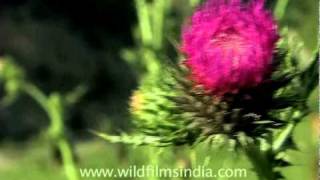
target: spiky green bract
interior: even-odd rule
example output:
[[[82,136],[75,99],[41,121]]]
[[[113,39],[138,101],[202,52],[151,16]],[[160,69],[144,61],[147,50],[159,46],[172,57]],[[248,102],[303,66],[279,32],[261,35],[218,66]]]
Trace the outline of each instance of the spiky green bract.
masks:
[[[208,138],[229,140],[233,142],[239,142],[239,138],[243,135],[260,143],[263,149],[267,149],[276,153],[282,150],[284,144],[289,141],[293,126],[304,116],[310,111],[306,104],[306,100],[316,83],[316,78],[312,78],[306,82],[310,73],[313,77],[317,77],[317,62],[316,57],[310,67],[305,70],[299,69],[297,60],[288,49],[287,42],[284,38],[279,44],[273,60],[273,72],[271,77],[256,87],[242,90],[235,94],[227,94],[222,97],[213,95],[206,92],[201,86],[196,86],[188,77],[188,70],[183,66],[174,64],[170,65],[166,64],[146,76],[141,83],[139,88],[134,92],[130,103],[133,122],[136,126],[135,133],[131,135],[113,136],[106,135],[106,139],[113,142],[120,142],[131,144],[162,146],[179,145],[187,144],[192,145],[196,144]]]
[[[199,131],[200,130],[188,127],[189,122],[188,119],[183,118],[181,113],[177,105],[172,99],[181,96],[181,92],[176,89],[178,83],[172,73],[173,69],[168,66],[164,66],[160,72],[152,73],[143,80],[141,85],[138,90],[134,92],[131,99],[130,108],[134,124],[136,125],[138,132],[142,133],[147,136],[158,137],[159,139],[160,145],[168,145],[172,144],[176,145],[194,142],[199,135]]]
[[[216,97],[207,93],[199,86],[194,86],[193,82],[187,78],[188,72],[182,66],[164,66],[160,72],[152,74],[144,80],[139,88],[134,94],[131,103],[131,111],[133,115],[134,122],[137,127],[138,132],[151,137],[156,137],[159,141],[158,145],[170,145],[193,144],[212,136],[221,135],[237,141],[239,134],[244,134],[248,137],[255,139],[266,137],[270,131],[277,129],[287,124],[291,120],[288,114],[305,107],[304,98],[300,93],[301,83],[299,80],[300,75],[297,68],[285,61],[286,53],[279,50],[274,62],[282,62],[274,64],[275,70],[271,79],[254,88],[243,90],[237,94],[232,94],[221,97]],[[283,71],[283,69],[291,69],[287,71]]]

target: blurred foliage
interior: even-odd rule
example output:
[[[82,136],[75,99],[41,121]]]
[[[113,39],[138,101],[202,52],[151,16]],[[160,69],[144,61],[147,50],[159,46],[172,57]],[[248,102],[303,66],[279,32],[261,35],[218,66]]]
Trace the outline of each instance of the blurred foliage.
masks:
[[[25,1],[1,1],[0,32],[0,52],[11,55],[19,65],[23,67],[30,81],[34,82],[37,86],[47,94],[52,91],[67,93],[80,84],[84,84],[90,87],[84,98],[77,103],[66,119],[68,126],[80,135],[86,134],[85,130],[90,127],[101,127],[111,122],[118,127],[126,127],[126,113],[127,99],[131,90],[135,85],[135,77],[127,64],[121,59],[119,51],[124,47],[132,46],[131,27],[135,21],[133,6],[130,0],[120,2],[116,0],[103,2],[97,1],[84,2],[74,1],[43,1],[39,0]],[[23,139],[31,136],[41,129],[47,123],[43,119],[43,114],[37,110],[37,106],[26,97],[22,97],[11,106],[5,109],[1,108],[0,125],[7,128],[1,134],[0,139],[6,138]],[[22,112],[29,112],[28,118]],[[121,18],[121,24],[117,18]],[[119,9],[122,13],[118,13]]]
[[[307,179],[317,179],[318,175],[317,173],[318,165],[317,167],[318,155],[318,147],[319,125],[319,119],[317,114],[313,114],[306,118],[300,123],[295,128],[293,134],[293,140],[296,147],[293,149],[288,150],[284,153],[282,158],[292,165],[290,166],[281,168],[280,170],[285,178],[290,180]]]

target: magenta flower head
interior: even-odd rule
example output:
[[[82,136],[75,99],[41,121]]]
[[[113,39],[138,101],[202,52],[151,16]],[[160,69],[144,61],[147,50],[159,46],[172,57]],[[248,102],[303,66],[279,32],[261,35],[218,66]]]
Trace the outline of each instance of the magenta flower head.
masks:
[[[264,4],[264,0],[256,0],[248,3],[244,3],[239,0],[208,0],[205,4],[196,11],[192,17],[190,24],[185,27],[182,36],[182,51],[186,56],[184,63],[190,70],[190,77],[197,85],[201,85],[206,91],[214,95],[221,96],[227,94],[235,94],[241,90],[251,88],[256,86],[263,82],[271,73],[272,69],[272,58],[276,42],[279,38],[277,29],[277,25],[273,19],[271,13],[263,8]]]

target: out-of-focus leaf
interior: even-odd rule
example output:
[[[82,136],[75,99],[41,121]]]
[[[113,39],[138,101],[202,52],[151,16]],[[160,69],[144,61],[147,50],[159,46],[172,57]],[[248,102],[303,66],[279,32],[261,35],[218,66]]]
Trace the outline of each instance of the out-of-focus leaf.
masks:
[[[16,98],[20,92],[24,82],[24,72],[19,66],[15,64],[11,57],[6,57],[1,60],[0,79],[4,85],[5,93],[6,93],[1,103],[5,105],[7,105],[13,102]]]
[[[287,8],[287,6],[289,2],[289,0],[281,0],[277,1],[274,12],[274,16],[280,21],[283,17]]]
[[[318,52],[316,52],[310,65],[301,75],[301,79],[302,85],[303,86],[305,90],[304,94],[306,98],[308,97],[314,88],[318,85],[319,75],[319,56]]]
[[[68,105],[72,105],[76,103],[86,94],[88,90],[88,86],[84,85],[80,85],[78,86],[73,90],[67,94],[65,96],[65,100],[67,104]]]
[[[298,149],[292,149],[285,151],[285,155],[283,159],[291,165],[279,169],[281,173],[285,179],[295,180],[308,179],[308,180],[317,179],[317,137],[319,133],[318,127],[319,125],[319,121],[318,117],[314,115],[315,116],[310,116],[303,119],[295,128],[293,134],[293,140],[297,148]]]

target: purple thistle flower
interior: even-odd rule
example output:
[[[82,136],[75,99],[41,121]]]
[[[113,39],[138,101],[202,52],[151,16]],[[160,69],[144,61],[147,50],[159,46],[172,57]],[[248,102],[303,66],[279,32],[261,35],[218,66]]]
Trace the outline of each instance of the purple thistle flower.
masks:
[[[243,3],[239,0],[209,0],[194,13],[191,19],[191,23],[185,27],[182,36],[182,51],[186,56],[184,63],[191,71],[190,78],[194,81],[196,85],[200,85],[208,92],[213,95],[222,96],[229,93],[234,94],[240,90],[255,87],[265,80],[271,74],[272,68],[272,59],[275,45],[279,37],[276,23],[273,19],[271,13],[263,8],[264,4],[264,0],[257,0],[247,3]]]

